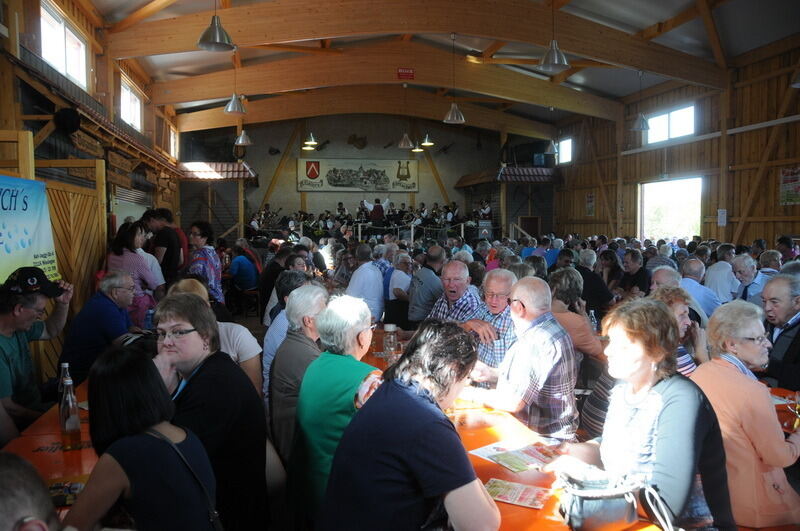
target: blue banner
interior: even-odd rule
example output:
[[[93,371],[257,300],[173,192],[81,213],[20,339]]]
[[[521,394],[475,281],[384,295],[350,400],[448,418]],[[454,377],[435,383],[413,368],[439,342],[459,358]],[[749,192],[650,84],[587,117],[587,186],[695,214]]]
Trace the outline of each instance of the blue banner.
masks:
[[[36,181],[0,175],[0,282],[4,282],[11,273],[20,267],[33,266],[41,268],[50,280],[55,280],[59,278],[45,183]]]

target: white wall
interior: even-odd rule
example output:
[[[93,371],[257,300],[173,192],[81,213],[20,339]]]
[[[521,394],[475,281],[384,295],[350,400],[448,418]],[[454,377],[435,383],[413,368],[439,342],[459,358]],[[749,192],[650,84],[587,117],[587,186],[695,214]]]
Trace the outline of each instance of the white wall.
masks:
[[[307,131],[312,131],[318,142],[331,141],[323,151],[309,153],[320,158],[393,159],[415,155],[419,163],[419,192],[414,195],[416,204],[422,201],[429,205],[435,202],[443,203],[443,197],[423,153],[414,154],[396,147],[404,132],[410,132],[410,121],[396,116],[360,114],[312,118],[307,120]],[[421,134],[429,133],[436,144],[431,149],[433,160],[451,201],[456,201],[464,209],[464,195],[453,187],[461,176],[498,166],[499,148],[499,133],[480,130],[482,149],[476,149],[478,130],[419,120],[418,127]],[[246,161],[259,173],[259,188],[247,188],[246,197],[248,214],[260,205],[283,153],[269,156],[268,149],[272,146],[284,151],[296,121],[270,123],[245,129],[255,145],[248,147]],[[283,213],[290,213],[300,209],[300,193],[296,191],[296,158],[309,158],[301,149],[304,138],[299,138],[290,149],[290,159],[277,177],[278,181],[268,202],[273,210],[283,207]],[[334,209],[338,201],[342,201],[352,212],[361,199],[374,200],[375,192],[339,192],[335,193],[307,192],[307,211],[315,213]],[[367,145],[362,151],[346,143],[351,134],[367,138]],[[398,206],[400,202],[410,203],[409,193],[397,193],[388,195]],[[437,152],[438,148],[453,143],[447,154]],[[391,141],[393,146],[383,149]]]

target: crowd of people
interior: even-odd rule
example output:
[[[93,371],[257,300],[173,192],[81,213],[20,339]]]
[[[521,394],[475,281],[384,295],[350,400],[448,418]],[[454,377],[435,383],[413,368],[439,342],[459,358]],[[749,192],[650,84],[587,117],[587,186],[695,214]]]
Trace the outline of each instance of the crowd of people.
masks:
[[[91,437],[99,462],[64,523],[83,531],[104,520],[119,500],[141,529],[217,529],[217,519],[226,529],[278,528],[283,529],[416,529],[450,525],[456,529],[497,529],[501,514],[473,469],[446,410],[459,397],[512,414],[561,453],[546,469],[579,481],[602,481],[610,486],[629,485],[645,513],[654,514],[653,490],[674,526],[727,529],[800,523],[799,473],[800,430],[785,437],[767,386],[800,392],[800,263],[793,239],[780,236],[772,250],[762,239],[747,247],[700,239],[646,240],[576,236],[466,241],[461,238],[407,241],[391,233],[361,243],[343,234],[270,241],[265,248],[243,238],[231,249],[215,239],[209,223],[194,221],[186,238],[168,213],[156,210],[119,228],[96,293],[79,309],[66,332],[62,356],[77,382],[88,378]],[[28,342],[57,336],[64,329],[73,286],[49,281],[39,269],[30,267],[13,272],[0,292],[0,444],[13,437],[53,403],[35,381]],[[399,359],[382,372],[363,361],[379,325],[393,324],[413,335]],[[267,469],[270,458],[287,474],[285,497],[270,507]],[[254,305],[267,331],[260,341],[231,316]],[[368,214],[390,215],[391,204],[361,205]],[[9,468],[24,476],[25,465],[6,458]],[[0,459],[0,495],[6,474]],[[48,523],[51,513],[30,513]],[[48,298],[55,304],[43,321]]]

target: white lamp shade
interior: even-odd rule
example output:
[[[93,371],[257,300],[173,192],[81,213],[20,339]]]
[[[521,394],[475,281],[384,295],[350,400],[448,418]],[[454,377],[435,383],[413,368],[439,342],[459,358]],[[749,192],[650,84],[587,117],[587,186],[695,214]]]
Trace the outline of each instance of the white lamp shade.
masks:
[[[315,149],[314,146],[310,145],[303,145],[301,149],[306,151],[310,151]]]
[[[555,142],[551,140],[548,145],[544,153],[550,155],[556,155],[557,153],[557,148]]]
[[[423,140],[420,145],[425,147],[429,147],[434,145],[434,143],[430,138],[429,134],[426,134]]]
[[[639,113],[639,114],[631,128],[632,131],[649,131],[649,125],[647,120],[643,113]]]
[[[222,26],[219,16],[213,15],[209,26],[201,35],[197,43],[198,48],[208,51],[217,52],[221,52],[232,51],[235,47],[230,36]]]
[[[251,140],[244,129],[243,129],[240,135],[236,138],[235,145],[238,146],[248,146],[252,145],[252,141]]]
[[[552,39],[548,49],[537,68],[542,71],[552,74],[557,74],[566,70],[571,67],[564,53],[559,48],[556,40]]]
[[[224,113],[229,114],[241,115],[246,114],[246,110],[242,102],[241,97],[234,92],[231,97],[224,110]]]
[[[463,114],[460,110],[455,102],[452,102],[449,110],[443,120],[444,123],[451,124],[465,124],[465,118]]]
[[[398,144],[398,148],[403,149],[412,149],[414,146],[408,134],[406,133],[405,132],[402,138]]]

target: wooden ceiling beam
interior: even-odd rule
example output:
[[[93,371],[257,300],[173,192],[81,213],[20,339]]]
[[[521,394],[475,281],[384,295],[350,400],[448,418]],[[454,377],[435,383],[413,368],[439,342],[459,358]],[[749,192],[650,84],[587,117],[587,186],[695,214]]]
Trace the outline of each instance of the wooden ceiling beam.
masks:
[[[485,58],[490,58],[508,43],[504,41],[497,40],[492,43],[485,49],[483,51],[481,55]]]
[[[709,43],[718,66],[723,69],[727,69],[727,61],[725,55],[713,16],[710,4],[710,0],[697,0],[696,3],[705,27]]]
[[[570,77],[575,74],[583,70],[584,67],[578,67],[574,66],[560,73],[553,75],[550,80],[553,84],[559,85],[565,81]]]
[[[537,65],[541,63],[541,58],[528,58],[506,57],[487,57],[471,55],[466,55],[467,62],[478,64],[511,65]],[[574,67],[579,67],[584,68],[588,67],[611,68],[617,68],[616,65],[590,60],[577,59],[569,62]]]
[[[97,28],[101,28],[106,24],[102,16],[99,12],[94,5],[91,0],[74,0],[80,9],[87,17],[93,25]]]
[[[347,54],[325,57],[310,55],[274,62],[245,66],[237,71],[237,89],[242,93],[251,95],[268,94],[329,86],[403,84],[397,73],[398,67],[413,67],[415,71],[414,84],[432,87],[447,87],[453,83],[452,70],[455,65],[456,89],[504,100],[557,108],[572,112],[613,120],[622,114],[622,106],[619,102],[586,92],[558,86],[511,70],[467,64],[463,59],[454,64],[451,53],[412,42],[388,41],[368,47],[348,49]],[[156,83],[152,87],[153,102],[157,105],[228,97],[231,89],[232,72],[228,70],[176,80]]]
[[[399,86],[374,86],[352,86],[320,89],[298,96],[280,96],[249,102],[247,114],[243,116],[243,124],[249,124],[298,119],[314,116],[359,113],[401,115],[440,121],[449,108],[450,100],[425,91],[403,88]],[[510,133],[528,137],[550,139],[554,137],[556,130],[551,125],[466,103],[460,106],[469,126],[498,131],[504,130]],[[237,117],[225,114],[220,107],[178,115],[178,129],[182,132],[236,126]]]
[[[399,36],[399,40],[406,42],[410,42],[413,37],[413,34],[402,34]]]
[[[636,37],[649,41],[701,16],[701,13],[696,3],[674,17],[654,24],[642,30],[635,34]],[[710,0],[709,5],[711,10],[725,3],[730,0]]]
[[[448,34],[452,32],[495,40],[525,43],[547,48],[552,35],[551,9],[541,3],[524,0],[410,0],[382,4],[380,9],[376,9],[372,0],[353,0],[329,3],[324,9],[309,12],[302,0],[286,0],[278,2],[263,2],[218,10],[218,14],[234,41],[242,47],[267,43],[283,43],[341,37],[389,34]],[[703,59],[628,34],[622,31],[561,11],[555,11],[557,37],[561,49],[565,52],[606,63],[649,72],[694,84],[723,88],[725,84],[725,71]],[[196,38],[207,26],[211,10],[170,19],[147,22],[110,36],[109,49],[114,58],[176,53],[196,50]],[[264,24],[265,20],[280,21],[280,24]]]
[[[129,28],[139,23],[164,9],[175,2],[177,0],[152,0],[151,2],[138,9],[122,20],[116,23],[109,28],[109,33],[116,33]]]
[[[250,48],[272,50],[290,52],[294,52],[312,54],[320,54],[324,55],[337,54],[341,54],[343,50],[338,48],[318,48],[299,45],[279,44],[256,44],[254,45],[243,45],[239,48]]]

